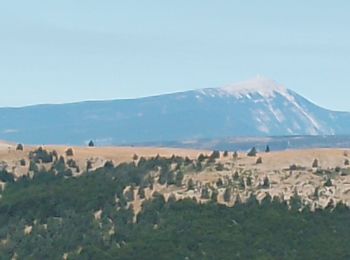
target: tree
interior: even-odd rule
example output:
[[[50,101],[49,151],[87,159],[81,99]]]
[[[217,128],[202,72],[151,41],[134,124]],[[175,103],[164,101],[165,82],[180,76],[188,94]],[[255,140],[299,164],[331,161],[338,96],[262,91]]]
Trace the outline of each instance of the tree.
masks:
[[[333,185],[332,182],[330,178],[328,178],[324,185],[326,187],[331,187]]]
[[[248,176],[246,180],[246,182],[247,186],[251,186],[252,184],[252,180],[251,176]]]
[[[232,193],[231,188],[226,188],[223,196],[225,202],[227,202],[227,203],[231,201],[231,199]]]
[[[270,188],[270,182],[268,177],[266,176],[263,181],[263,182],[262,188],[266,188],[264,189]]]
[[[251,157],[255,157],[257,155],[257,151],[255,147],[254,147],[248,152],[247,156]]]
[[[203,162],[206,158],[202,153],[198,156],[198,159],[196,159],[200,162]]]
[[[66,151],[66,156],[73,156],[74,155],[73,150],[72,148],[68,148]]]
[[[89,147],[94,147],[95,145],[93,141],[91,139],[90,142],[88,144]]]
[[[93,165],[91,161],[89,160],[88,159],[86,166],[86,170],[88,171],[92,169],[93,167]]]
[[[108,168],[109,169],[114,168],[114,163],[111,161],[109,160],[105,162],[104,167],[104,168]]]
[[[25,159],[21,159],[20,162],[21,167],[22,166],[26,166],[26,163]]]
[[[263,158],[259,157],[256,162],[256,164],[262,164],[262,159]]]
[[[176,175],[175,179],[175,183],[177,187],[181,187],[182,186],[183,178],[184,180],[184,175],[182,171],[179,171]]]
[[[16,148],[17,151],[23,151],[24,149],[24,148],[22,144],[18,144]]]
[[[141,199],[145,199],[146,195],[145,193],[145,189],[142,187],[140,187],[138,193],[138,194],[140,198]]]
[[[208,187],[204,187],[201,192],[201,198],[204,199],[209,199],[210,197],[210,195]]]
[[[238,153],[236,150],[233,155],[233,159],[236,160],[238,159]]]
[[[190,190],[194,190],[195,186],[195,184],[192,178],[190,179],[189,180],[187,184],[187,189]]]
[[[216,183],[216,186],[220,188],[221,187],[224,185],[223,181],[220,177]]]
[[[267,153],[271,152],[270,151],[270,149],[269,145],[267,145],[265,151]]]

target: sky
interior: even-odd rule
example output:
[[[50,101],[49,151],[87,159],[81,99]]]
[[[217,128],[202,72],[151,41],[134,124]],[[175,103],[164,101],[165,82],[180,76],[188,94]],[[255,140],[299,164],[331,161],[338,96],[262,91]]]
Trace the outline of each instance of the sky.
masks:
[[[80,0],[40,1],[15,0],[0,2],[0,106],[21,106],[43,103],[61,103],[90,100],[135,98],[200,88],[218,87],[252,78],[259,74],[275,80],[320,105],[333,110],[350,111],[350,29],[350,1],[281,0],[179,0],[175,1],[145,0]]]

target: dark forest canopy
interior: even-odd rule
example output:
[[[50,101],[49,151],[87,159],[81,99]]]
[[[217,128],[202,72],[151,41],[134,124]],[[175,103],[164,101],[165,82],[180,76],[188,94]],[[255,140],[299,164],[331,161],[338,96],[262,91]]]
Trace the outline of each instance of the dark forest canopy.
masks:
[[[260,203],[253,197],[245,204],[239,204],[231,208],[212,202],[202,205],[190,199],[175,202],[171,197],[167,203],[160,193],[155,194],[153,200],[145,201],[141,212],[135,219],[133,209],[127,205],[131,195],[122,193],[127,186],[144,188],[153,186],[149,176],[149,171],[160,168],[165,182],[173,181],[170,164],[175,163],[182,165],[192,163],[179,157],[169,159],[158,157],[148,160],[141,158],[138,163],[124,163],[117,166],[111,165],[83,174],[79,177],[73,177],[66,167],[55,163],[52,169],[46,172],[35,170],[33,178],[23,177],[15,181],[12,175],[3,170],[0,175],[1,179],[7,183],[7,188],[1,193],[0,209],[0,259],[9,259],[16,254],[19,259],[61,259],[67,253],[69,259],[344,259],[350,256],[348,244],[350,237],[350,211],[342,204],[313,212],[306,207],[300,212],[301,203],[299,197],[294,197],[289,208],[287,204],[268,196]],[[101,219],[95,219],[94,213],[101,210]],[[32,227],[30,234],[25,234],[26,227]]]

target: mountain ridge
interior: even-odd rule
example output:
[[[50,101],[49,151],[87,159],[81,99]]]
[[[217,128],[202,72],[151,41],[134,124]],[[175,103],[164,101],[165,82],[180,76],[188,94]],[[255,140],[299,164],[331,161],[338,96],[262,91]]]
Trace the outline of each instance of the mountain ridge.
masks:
[[[29,106],[20,108],[0,108],[0,139],[35,144],[47,143],[64,144],[82,144],[88,142],[91,138],[102,145],[115,144],[124,144],[155,141],[169,141],[208,138],[218,138],[236,136],[272,136],[295,135],[327,135],[350,134],[350,113],[327,110],[313,103],[295,92],[272,80],[259,77],[252,80],[229,85],[219,88],[209,88],[134,99],[77,102],[73,103]]]

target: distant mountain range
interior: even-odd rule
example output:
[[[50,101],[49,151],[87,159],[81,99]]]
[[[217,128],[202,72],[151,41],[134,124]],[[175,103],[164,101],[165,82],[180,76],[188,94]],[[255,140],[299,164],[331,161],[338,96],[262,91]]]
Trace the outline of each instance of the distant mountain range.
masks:
[[[317,106],[293,91],[286,88],[272,80],[259,77],[251,80],[219,88],[211,88],[137,99],[105,101],[97,101],[55,105],[41,105],[18,108],[0,108],[0,139],[31,144],[72,144],[81,145],[92,139],[99,145],[119,145],[135,143],[182,141],[192,142],[190,140],[256,136],[254,137],[305,135],[345,135],[350,134],[350,113],[331,111]]]

